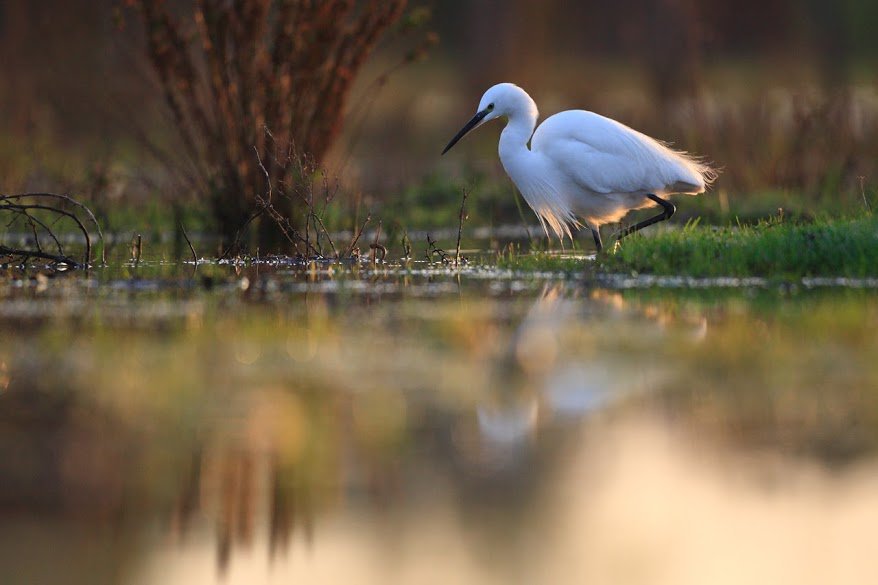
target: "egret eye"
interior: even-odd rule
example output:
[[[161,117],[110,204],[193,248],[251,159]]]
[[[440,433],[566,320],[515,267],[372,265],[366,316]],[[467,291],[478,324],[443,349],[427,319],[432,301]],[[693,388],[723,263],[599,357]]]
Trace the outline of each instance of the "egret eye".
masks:
[[[492,103],[488,105],[487,108],[488,111],[492,111],[494,108],[494,104]]]

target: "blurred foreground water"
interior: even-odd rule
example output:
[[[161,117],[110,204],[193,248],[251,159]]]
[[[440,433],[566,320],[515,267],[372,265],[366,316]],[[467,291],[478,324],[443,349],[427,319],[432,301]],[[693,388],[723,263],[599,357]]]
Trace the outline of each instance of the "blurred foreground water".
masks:
[[[4,583],[172,584],[217,583],[674,583],[878,583],[874,538],[878,506],[878,294],[870,289],[779,287],[699,289],[603,288],[588,278],[526,277],[486,268],[466,268],[461,274],[415,262],[407,268],[303,269],[287,265],[195,266],[144,262],[78,274],[0,279],[0,563]]]

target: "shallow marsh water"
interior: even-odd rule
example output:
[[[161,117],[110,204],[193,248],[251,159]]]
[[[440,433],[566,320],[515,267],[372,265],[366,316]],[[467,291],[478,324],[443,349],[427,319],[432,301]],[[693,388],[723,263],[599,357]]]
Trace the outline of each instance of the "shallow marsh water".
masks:
[[[282,261],[242,266],[142,262],[59,276],[0,279],[0,562],[6,583],[419,583],[864,583],[878,580],[872,533],[878,513],[878,297],[870,283],[817,282],[777,287],[764,282],[600,279],[583,275],[519,274],[476,265],[457,271],[416,261],[406,266],[300,267]]]

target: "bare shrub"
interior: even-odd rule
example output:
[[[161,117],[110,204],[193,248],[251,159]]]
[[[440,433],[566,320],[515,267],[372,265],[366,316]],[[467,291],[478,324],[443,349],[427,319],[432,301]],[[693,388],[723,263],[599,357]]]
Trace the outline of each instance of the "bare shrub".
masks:
[[[190,188],[209,195],[219,231],[228,243],[251,218],[267,183],[292,184],[297,180],[295,165],[278,164],[268,150],[298,151],[319,164],[341,130],[347,96],[357,74],[385,31],[402,16],[407,0],[195,0],[177,17],[163,0],[129,0],[137,8],[146,32],[147,52],[176,125],[184,152],[168,161],[182,168]]]

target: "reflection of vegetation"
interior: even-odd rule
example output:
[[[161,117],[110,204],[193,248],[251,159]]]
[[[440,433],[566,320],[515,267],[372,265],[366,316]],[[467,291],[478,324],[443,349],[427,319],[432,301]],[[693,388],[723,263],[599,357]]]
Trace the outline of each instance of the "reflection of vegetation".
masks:
[[[878,447],[878,370],[874,361],[878,351],[878,338],[873,334],[878,323],[878,314],[872,293],[848,295],[840,294],[801,297],[793,304],[775,296],[773,302],[765,298],[758,316],[752,314],[737,296],[715,304],[706,314],[711,326],[703,342],[666,350],[675,361],[681,357],[691,366],[675,373],[665,385],[660,398],[667,412],[686,412],[690,420],[712,438],[741,446],[778,449],[784,452],[817,457],[831,463],[848,462]],[[684,312],[687,306],[669,298]]]
[[[878,436],[878,368],[874,362],[878,308],[873,293],[800,294],[792,304],[777,292],[731,292],[675,295],[653,291],[610,292],[557,281],[539,296],[523,282],[455,280],[441,271],[421,277],[406,272],[319,277],[227,266],[205,266],[214,285],[181,291],[176,275],[165,292],[122,287],[82,288],[74,278],[51,280],[43,290],[0,286],[6,309],[0,340],[0,514],[46,515],[46,524],[111,525],[128,535],[159,524],[178,540],[210,536],[221,568],[234,561],[236,550],[259,545],[280,556],[294,540],[321,546],[321,521],[327,515],[391,509],[417,515],[424,490],[448,489],[474,510],[524,510],[557,461],[572,424],[597,418],[609,425],[622,414],[667,413],[679,429],[693,429],[703,439],[804,454],[835,462],[876,452]],[[453,299],[436,294],[452,283]]]

